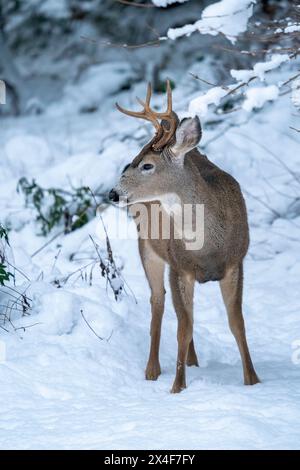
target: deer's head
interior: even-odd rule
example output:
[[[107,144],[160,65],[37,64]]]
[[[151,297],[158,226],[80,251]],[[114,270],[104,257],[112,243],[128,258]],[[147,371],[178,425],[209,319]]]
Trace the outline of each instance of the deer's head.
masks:
[[[180,123],[176,113],[172,109],[172,93],[170,84],[167,80],[167,110],[163,112],[157,112],[150,108],[151,87],[149,83],[145,102],[138,98],[138,102],[145,108],[139,112],[127,110],[116,104],[118,110],[127,115],[150,121],[154,125],[156,132],[154,137],[133,160],[130,164],[125,167],[118,183],[110,192],[109,197],[113,202],[126,201],[130,204],[155,200],[162,200],[164,195],[176,192],[176,188],[182,186],[185,172],[184,165],[185,154],[197,146],[201,138],[201,126],[198,117],[183,119]]]

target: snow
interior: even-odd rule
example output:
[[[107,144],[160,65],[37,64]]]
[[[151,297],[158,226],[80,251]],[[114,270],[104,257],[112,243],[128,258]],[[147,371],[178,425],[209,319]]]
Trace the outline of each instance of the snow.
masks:
[[[300,78],[299,78],[295,80],[292,85],[292,93],[291,98],[292,102],[296,108],[300,108]]]
[[[300,31],[300,25],[298,24],[293,24],[289,26],[288,25],[285,29],[284,27],[284,32],[287,33],[291,33]]]
[[[255,64],[252,70],[243,69],[237,70],[232,69],[230,72],[231,76],[237,81],[239,85],[244,84],[248,84],[249,80],[256,78],[265,81],[265,74],[277,69],[282,64],[290,60],[288,54],[274,54],[265,62],[259,62]],[[207,116],[210,105],[218,106],[223,98],[231,92],[235,91],[236,87],[235,83],[225,86],[215,86],[211,88],[203,94],[192,99],[189,105],[188,114],[192,116],[196,114],[202,117]],[[245,91],[245,99],[242,106],[243,109],[249,112],[256,108],[261,108],[268,101],[276,99],[279,94],[280,80],[277,85],[273,84],[265,87],[253,87]],[[293,86],[293,90],[292,99],[295,104],[297,102],[298,90],[296,87],[297,80]]]
[[[39,7],[39,11],[40,13],[51,17],[60,19],[63,18],[68,18],[68,9],[66,0],[52,0],[50,1],[44,1]]]
[[[253,87],[245,91],[246,98],[242,106],[246,111],[250,112],[254,109],[262,108],[267,101],[271,101],[277,99],[279,95],[279,88],[275,85],[272,85],[264,87]]]
[[[167,7],[169,5],[176,3],[184,3],[190,0],[152,0],[152,2],[155,6],[160,7]]]
[[[5,83],[4,81],[0,79],[0,104],[5,104],[6,100],[6,88]]]
[[[93,65],[83,72],[77,85],[67,85],[64,90],[64,95],[59,104],[55,103],[47,109],[49,113],[55,115],[59,115],[67,109],[68,114],[74,113],[91,109],[98,108],[102,101],[108,96],[113,94],[128,82],[128,80],[134,76],[132,69],[128,63],[124,62],[106,63]],[[107,78],[109,75],[109,81]]]
[[[198,113],[200,116],[204,116],[207,114],[209,105],[212,104],[219,105],[220,101],[229,91],[221,87],[212,87],[208,92],[201,96],[194,98],[190,103],[189,108],[189,112],[192,116]]]
[[[206,7],[202,12],[201,19],[193,24],[188,24],[178,28],[170,28],[168,31],[168,37],[173,40],[183,36],[188,36],[197,31],[203,34],[217,35],[217,34],[222,33],[233,43],[235,43],[237,35],[246,30],[248,21],[253,12],[253,4],[256,2],[252,0],[222,0]]]
[[[4,149],[8,167],[14,175],[19,176],[19,177],[33,175],[37,170],[39,171],[51,162],[51,155],[49,147],[42,137],[25,134],[24,133],[13,137],[7,141]]]
[[[289,25],[284,28],[277,28],[274,32],[275,34],[284,33],[289,34],[287,33],[292,33],[300,31],[300,24],[296,23],[292,24],[291,22]]]
[[[229,127],[221,123],[217,128],[209,124],[210,103],[217,104],[226,91],[220,87],[209,92],[209,97],[197,98],[198,90],[185,89],[186,77],[178,81],[174,96],[174,107],[183,114],[191,100],[190,111],[209,113],[202,121],[203,131],[202,148],[211,160],[238,179],[246,198],[250,223],[251,245],[245,263],[244,311],[250,350],[262,383],[250,388],[242,384],[242,367],[237,347],[228,327],[225,311],[217,283],[198,285],[195,294],[195,343],[201,367],[187,369],[188,388],[177,396],[169,393],[175,372],[176,352],[176,321],[166,275],[166,306],[162,333],[161,356],[162,374],[157,382],[144,381],[144,373],[149,347],[150,306],[148,285],[140,262],[136,239],[117,239],[115,223],[118,211],[111,206],[102,213],[111,241],[114,254],[121,266],[126,291],[117,302],[96,266],[91,286],[84,276],[73,276],[59,289],[52,284],[85,265],[84,259],[95,255],[89,234],[106,250],[99,218],[95,218],[79,230],[58,238],[32,258],[33,253],[45,243],[33,221],[32,209],[25,208],[22,196],[16,193],[17,178],[24,173],[33,175],[39,184],[70,189],[70,185],[89,185],[94,189],[100,185],[108,191],[117,179],[124,165],[136,155],[146,136],[143,123],[125,118],[114,109],[114,101],[126,104],[126,97],[138,95],[145,84],[139,82],[130,92],[116,91],[115,83],[122,87],[124,75],[112,65],[106,69],[107,89],[93,86],[93,93],[87,95],[91,103],[99,103],[99,111],[80,114],[78,101],[85,103],[75,92],[65,95],[72,111],[67,117],[62,103],[54,103],[44,115],[3,118],[0,130],[0,198],[1,220],[10,226],[10,238],[15,264],[29,277],[30,283],[17,273],[17,289],[27,290],[32,306],[29,316],[21,317],[16,313],[13,322],[18,331],[0,329],[0,374],[1,408],[0,448],[5,449],[232,449],[299,449],[300,435],[299,340],[300,217],[297,202],[299,191],[299,136],[289,128],[297,122],[292,115],[295,111],[288,95],[280,96],[261,112],[247,114],[247,121],[234,113]],[[246,96],[255,107],[276,90],[268,87],[247,89]],[[83,82],[93,82],[91,73],[85,75]],[[101,74],[94,68],[96,83]],[[280,71],[280,80],[288,78]]]
[[[240,70],[236,70],[232,69],[230,72],[232,77],[238,81],[247,82],[254,77],[258,77],[262,82],[265,78],[265,73],[275,69],[285,62],[289,60],[288,54],[273,54],[270,59],[264,62],[259,62],[255,64],[252,70],[248,70],[244,69]]]

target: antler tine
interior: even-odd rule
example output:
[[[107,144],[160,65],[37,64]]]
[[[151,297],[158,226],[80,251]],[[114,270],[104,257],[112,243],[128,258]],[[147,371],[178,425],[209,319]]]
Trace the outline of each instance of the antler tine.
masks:
[[[152,83],[148,82],[146,98],[145,101],[140,99],[139,97],[136,97],[137,101],[144,107],[144,111],[150,112],[152,111],[150,107],[150,102],[152,94],[152,89],[151,84]]]
[[[137,111],[131,111],[126,109],[122,107],[117,103],[115,103],[116,106],[119,111],[129,116],[140,118],[143,118],[144,116],[144,111],[139,112]]]
[[[119,111],[130,116],[141,118],[143,118],[152,122],[156,121],[155,114],[151,109],[150,106],[150,102],[152,93],[152,89],[151,84],[149,81],[147,89],[146,100],[144,101],[137,97],[136,100],[137,98],[138,103],[142,105],[144,109],[142,110],[144,111],[133,111],[127,110],[119,105],[120,104],[116,103],[116,106]],[[156,125],[155,123],[155,127],[159,126],[159,125],[158,121]]]
[[[155,114],[149,109],[145,108],[145,103],[137,97],[138,102],[144,106],[144,107],[143,111],[131,111],[126,109],[122,107],[117,103],[115,104],[118,110],[123,113],[129,116],[143,119],[148,121],[152,123],[158,133],[161,129],[161,125],[156,118]]]
[[[117,103],[115,103],[118,110],[123,113],[130,116],[139,118],[143,118],[148,120],[153,121],[154,117],[152,115],[151,118],[147,118],[146,112],[151,113],[150,107],[150,103],[152,92],[152,88],[150,82],[148,84],[147,90],[146,100],[145,102],[139,98],[138,97],[136,98],[139,103],[144,107],[143,111],[131,111],[124,108]]]
[[[164,112],[158,112],[151,110],[155,115],[157,118],[166,119],[171,119],[173,111],[172,110],[172,91],[170,81],[168,78],[166,85],[167,95],[167,110]]]
[[[172,91],[170,81],[171,80],[167,79],[167,113],[170,114],[172,113]]]
[[[157,117],[163,118],[167,118],[171,116],[172,110],[172,91],[170,83],[170,81],[168,78],[167,83],[167,110],[164,112],[158,112],[153,110],[150,106],[150,101],[152,93],[152,90],[151,85],[149,82],[148,85],[146,101],[144,101],[137,97],[137,101],[142,105],[147,112],[151,113]]]
[[[143,106],[143,111],[131,111],[122,107],[116,102],[116,106],[119,111],[127,115],[143,119],[151,122],[157,131],[156,140],[153,144],[153,148],[160,149],[169,142],[175,133],[178,121],[177,115],[172,110],[172,91],[170,81],[168,78],[166,85],[167,97],[167,110],[164,112],[157,112],[150,108],[150,103],[152,92],[151,83],[148,83],[147,92],[145,101],[137,98],[138,103]],[[163,122],[165,119],[169,124],[168,128]],[[162,124],[157,120],[161,118]]]
[[[146,103],[147,107],[150,107],[150,102],[152,94],[152,87],[150,82],[148,82],[147,91],[146,99]]]
[[[172,107],[172,91],[171,86],[169,78],[166,85],[167,95],[167,108],[166,112],[160,113],[155,113],[157,117],[161,118],[162,120],[163,133],[161,137],[158,141],[154,143],[153,147],[158,150],[164,147],[168,143],[169,143],[175,134],[178,123],[178,119],[177,114],[173,112]],[[163,121],[168,121],[168,128],[164,125]]]

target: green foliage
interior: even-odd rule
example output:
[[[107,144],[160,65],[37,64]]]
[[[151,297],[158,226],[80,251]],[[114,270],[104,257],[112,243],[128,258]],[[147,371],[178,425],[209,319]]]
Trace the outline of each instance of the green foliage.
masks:
[[[4,264],[0,263],[0,285],[4,287],[5,281],[9,281],[12,276],[13,278],[13,274],[8,271],[7,272],[7,268]]]
[[[33,207],[37,211],[36,220],[40,227],[41,231],[41,235],[46,235],[50,233],[55,226],[63,225],[65,234],[77,229],[88,223],[95,214],[96,204],[95,197],[89,187],[84,186],[67,191],[62,189],[52,188],[45,189],[38,185],[34,179],[31,183],[24,177],[19,180],[17,191],[23,193],[25,197],[26,205]]]
[[[11,277],[14,277],[12,273],[11,273],[7,270],[7,266],[4,264],[5,260],[5,257],[3,252],[2,254],[0,250],[0,285],[4,287],[5,282],[9,281]],[[9,245],[9,241],[7,231],[0,222],[0,239],[4,239],[4,242],[8,245]]]
[[[235,104],[237,100],[233,99],[227,99],[220,107],[220,108],[224,113],[229,112],[234,109]]]
[[[0,324],[0,328],[9,333],[11,326],[13,330],[17,331],[18,328],[14,327],[11,316],[14,313],[20,314],[22,311],[22,316],[29,315],[31,308],[31,299],[29,299],[24,291],[18,291],[15,285],[15,275],[8,271],[7,265],[8,265],[17,271],[27,280],[29,279],[21,271],[10,264],[6,258],[5,249],[7,244],[9,247],[9,244],[7,229],[0,223],[0,239],[2,242],[0,245],[0,293],[1,297]],[[6,285],[13,279],[14,285]]]
[[[166,93],[167,88],[166,85],[166,81],[159,81],[159,82],[156,86],[155,91],[158,92],[162,93]],[[173,80],[169,79],[170,83],[170,86],[172,90],[174,90],[176,86],[175,82]]]
[[[0,224],[0,239],[4,239],[7,244],[9,245],[9,242],[7,230],[5,229],[1,223]]]

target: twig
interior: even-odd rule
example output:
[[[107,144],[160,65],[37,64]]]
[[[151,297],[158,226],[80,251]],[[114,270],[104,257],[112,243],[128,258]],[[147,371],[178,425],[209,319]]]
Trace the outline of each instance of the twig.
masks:
[[[114,0],[117,2],[126,5],[135,7],[146,8],[155,8],[155,5],[151,3],[140,4],[134,1],[126,0]]]
[[[2,325],[0,325],[0,328],[4,330],[5,332],[9,333],[9,330],[7,329]]]
[[[212,83],[198,76],[198,75],[191,72],[189,72],[190,75],[197,80],[198,80],[210,86],[217,87],[219,86],[219,85]],[[221,88],[225,90],[228,90],[229,88],[225,86],[221,85],[220,85]]]
[[[19,294],[17,295],[19,296],[14,298],[19,298],[20,296],[21,295],[25,295],[26,291],[27,290],[29,286],[24,290],[22,294],[14,288],[8,285],[4,285],[6,286],[2,286],[4,287],[11,290],[17,294]],[[28,300],[32,302],[32,299],[28,297],[27,298]]]
[[[24,311],[20,308],[16,308],[15,306],[14,310],[17,311],[23,312],[21,311]],[[0,307],[3,308],[7,308],[7,305],[3,304],[0,304]],[[1,314],[4,316],[5,316],[5,314]]]
[[[126,286],[127,286],[131,293],[134,299],[136,304],[138,303],[135,295],[133,291],[123,276],[121,272],[117,269],[116,264],[114,259],[113,254],[105,224],[104,223],[102,216],[100,214],[100,218],[105,232],[106,237],[107,249],[109,256],[109,260],[113,266],[115,271],[122,280]]]
[[[94,334],[99,340],[104,341],[104,340],[108,342],[111,338],[113,333],[113,330],[108,338],[104,338],[98,335],[96,332],[87,320],[85,316],[84,315],[83,311],[81,308],[80,312],[83,319],[88,327]]]
[[[19,293],[16,291],[19,295],[18,299],[17,296],[14,301],[11,302],[11,306],[9,307],[7,303],[7,309],[9,308],[10,310],[10,314],[8,318],[10,321],[12,311],[14,310],[18,310],[15,308],[15,304],[16,305],[22,306],[22,310],[23,316],[27,315],[29,310],[31,309],[31,306],[29,302],[29,298],[26,295],[26,290],[29,288],[27,287],[23,292]],[[20,301],[21,303],[21,304],[19,303]]]
[[[291,200],[294,202],[300,200],[300,198],[297,196],[293,196],[286,194],[285,193],[281,191],[277,188],[266,178],[262,175],[262,178],[263,180],[268,186],[279,194],[286,198]]]
[[[9,288],[9,286],[5,285],[3,286],[1,286],[1,290],[3,293],[12,297],[15,299],[17,299],[18,302],[19,298],[19,294],[18,297],[14,295],[10,292],[3,291],[3,288]]]
[[[22,271],[18,268],[12,264],[6,259],[5,261],[7,265],[9,265],[11,267],[20,274],[28,281],[31,282],[30,278]]]
[[[223,97],[221,98],[223,99],[234,93],[241,88],[248,85],[248,84],[259,77],[255,76],[254,76],[249,79],[249,80],[242,83],[233,88]]]
[[[23,330],[25,333],[26,329],[27,329],[37,325],[42,324],[42,322],[36,322],[36,323],[29,325],[18,327],[16,328],[15,326],[14,331]]]
[[[80,272],[90,266],[98,262],[95,260],[93,260],[93,261],[87,264],[86,265],[79,268],[69,274],[60,280],[64,284],[66,284],[70,278],[79,272]]]
[[[267,147],[263,144],[262,144],[255,139],[244,134],[240,132],[238,134],[251,141],[263,149],[269,154],[277,161],[278,161],[287,172],[300,184],[300,178],[294,171],[290,169],[288,165],[283,161],[273,152]]]
[[[238,127],[240,127],[246,124],[253,118],[253,114],[249,114],[249,116],[245,121],[238,123],[230,122],[232,123],[227,124],[227,126],[223,128],[220,132],[212,137],[208,140],[207,140],[203,146],[204,149],[208,147],[211,143],[217,140],[221,137],[225,135],[229,130]]]
[[[53,272],[56,265],[58,259],[61,253],[61,248],[57,251],[59,252],[55,255],[54,260],[52,267],[51,272]]]
[[[276,217],[276,218],[280,218],[281,217],[280,213],[279,213],[274,209],[270,206],[264,201],[257,196],[254,195],[245,189],[243,187],[243,192],[245,193],[262,204],[265,207],[273,213]]]
[[[139,44],[116,43],[111,43],[110,41],[100,41],[81,35],[80,38],[93,43],[97,43],[104,46],[116,48],[132,49],[136,49],[145,47],[149,47],[156,46],[156,47],[160,46],[160,42],[165,39],[163,38],[159,38],[155,40]]]
[[[299,77],[300,77],[300,72],[290,78],[284,82],[283,82],[281,86],[284,86],[288,84]]]
[[[64,234],[65,232],[66,231],[62,230],[55,235],[31,255],[31,258],[35,257],[38,254],[45,248],[49,245],[56,239],[60,236]]]

